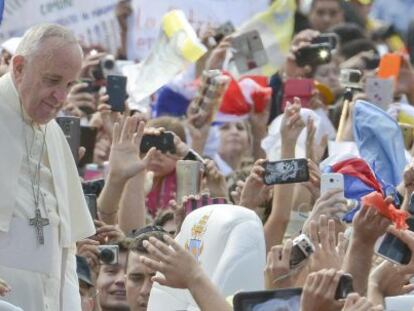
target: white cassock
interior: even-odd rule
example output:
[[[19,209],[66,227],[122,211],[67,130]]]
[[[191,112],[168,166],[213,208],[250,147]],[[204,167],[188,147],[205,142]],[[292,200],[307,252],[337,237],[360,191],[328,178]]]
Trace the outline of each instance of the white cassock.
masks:
[[[95,229],[86,204],[75,164],[65,137],[57,123],[53,120],[44,126],[33,127],[25,112],[23,120],[18,94],[9,73],[0,78],[0,241],[0,278],[4,279],[12,288],[12,292],[2,298],[26,311],[59,310],[67,310],[76,311],[81,310],[77,274],[76,276],[75,242],[94,234]],[[42,217],[49,219],[50,224],[44,227],[44,245],[39,245],[35,228],[29,224],[29,220],[35,216],[35,205],[32,185],[34,172],[40,158],[45,128],[46,130],[45,147],[40,167],[40,209]]]

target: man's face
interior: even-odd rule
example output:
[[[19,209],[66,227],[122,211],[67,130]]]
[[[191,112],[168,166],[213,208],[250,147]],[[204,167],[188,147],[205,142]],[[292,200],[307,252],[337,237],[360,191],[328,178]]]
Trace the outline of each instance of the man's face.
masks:
[[[62,107],[66,98],[68,92],[73,84],[75,83],[81,68],[82,56],[79,46],[75,44],[64,44],[61,39],[55,38],[50,38],[41,44],[38,52],[30,58],[19,55],[14,56],[12,60],[14,77],[20,100],[30,118],[37,123],[44,124],[55,118]]]
[[[125,280],[125,267],[127,256],[127,252],[120,252],[119,257],[118,264],[114,265],[102,265],[100,269],[96,284],[98,292],[98,302],[100,306],[102,311],[106,311],[110,310],[117,311],[125,311],[129,310],[128,304],[126,299]]]
[[[317,0],[313,5],[309,15],[309,20],[312,28],[321,32],[326,32],[329,28],[333,26],[341,23],[344,21],[343,12],[341,7],[339,1],[335,0]]]
[[[131,311],[143,311],[147,310],[147,305],[152,285],[151,277],[155,275],[155,272],[149,269],[140,262],[139,257],[145,255],[151,258],[152,257],[142,253],[131,251],[129,255],[126,280],[126,284],[127,298]]]

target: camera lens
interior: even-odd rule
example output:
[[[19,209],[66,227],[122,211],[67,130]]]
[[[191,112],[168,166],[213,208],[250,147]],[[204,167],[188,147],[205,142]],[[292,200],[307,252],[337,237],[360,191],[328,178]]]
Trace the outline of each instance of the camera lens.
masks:
[[[328,181],[331,183],[335,182],[334,181],[334,179],[332,178]]]
[[[349,77],[349,81],[353,83],[357,83],[359,82],[361,77],[360,73],[356,72],[351,72]]]
[[[105,61],[104,59],[103,66],[104,68],[108,70],[112,70],[114,67],[115,66],[115,62],[111,59],[106,59]]]
[[[101,261],[105,263],[105,264],[109,264],[110,263],[114,260],[115,256],[113,251],[109,249],[104,249],[100,252],[99,256]]]
[[[311,253],[312,251],[312,247],[311,246],[307,246],[305,249],[307,253]]]

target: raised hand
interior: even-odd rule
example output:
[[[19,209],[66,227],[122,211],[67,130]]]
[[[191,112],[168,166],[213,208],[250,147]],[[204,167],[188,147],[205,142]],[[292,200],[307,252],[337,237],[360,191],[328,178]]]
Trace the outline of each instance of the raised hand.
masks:
[[[5,295],[11,291],[11,289],[4,280],[0,279],[0,296],[4,297]]]
[[[288,239],[284,245],[277,245],[272,247],[267,256],[267,261],[264,272],[265,278],[265,288],[268,289],[287,288],[294,287],[295,283],[295,280],[292,275],[290,275],[291,270],[290,267],[290,258],[293,244],[292,240]]]
[[[227,198],[228,196],[227,185],[225,178],[219,171],[214,161],[210,160],[206,160],[206,164],[205,169],[206,167],[205,175],[206,177],[207,187],[209,191],[211,197],[223,197]]]
[[[255,163],[241,190],[240,205],[252,209],[254,209],[260,206],[270,199],[269,196],[270,192],[273,187],[265,185],[263,181],[264,168],[262,164],[266,161],[259,158]]]
[[[324,269],[317,272],[310,273],[306,279],[305,286],[304,284],[301,300],[301,311],[335,311],[340,310],[343,305],[343,301],[335,300],[335,294],[340,278],[343,273],[334,269]]]
[[[114,177],[122,181],[125,181],[134,176],[145,169],[149,160],[153,155],[156,150],[152,148],[142,160],[140,156],[140,145],[144,130],[145,125],[143,121],[138,123],[138,117],[128,117],[124,118],[122,127],[119,123],[115,123],[113,131],[113,138],[109,161],[109,174]]]
[[[345,304],[342,310],[343,311],[380,311],[384,310],[382,306],[381,305],[377,306],[374,307],[372,303],[365,297],[361,297],[358,293],[351,293],[346,297]]]
[[[284,114],[282,118],[280,131],[282,138],[282,146],[289,146],[294,147],[300,134],[304,128],[305,124],[300,114],[301,102],[299,98],[295,96],[293,105],[288,102]]]

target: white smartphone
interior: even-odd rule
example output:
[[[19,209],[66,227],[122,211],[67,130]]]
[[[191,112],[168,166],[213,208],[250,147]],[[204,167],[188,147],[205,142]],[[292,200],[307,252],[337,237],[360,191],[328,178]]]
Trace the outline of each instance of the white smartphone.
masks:
[[[342,192],[335,195],[341,198],[344,198],[344,179],[342,174],[338,173],[325,173],[321,175],[321,195],[323,195],[327,192],[333,189],[340,189],[343,191]]]

